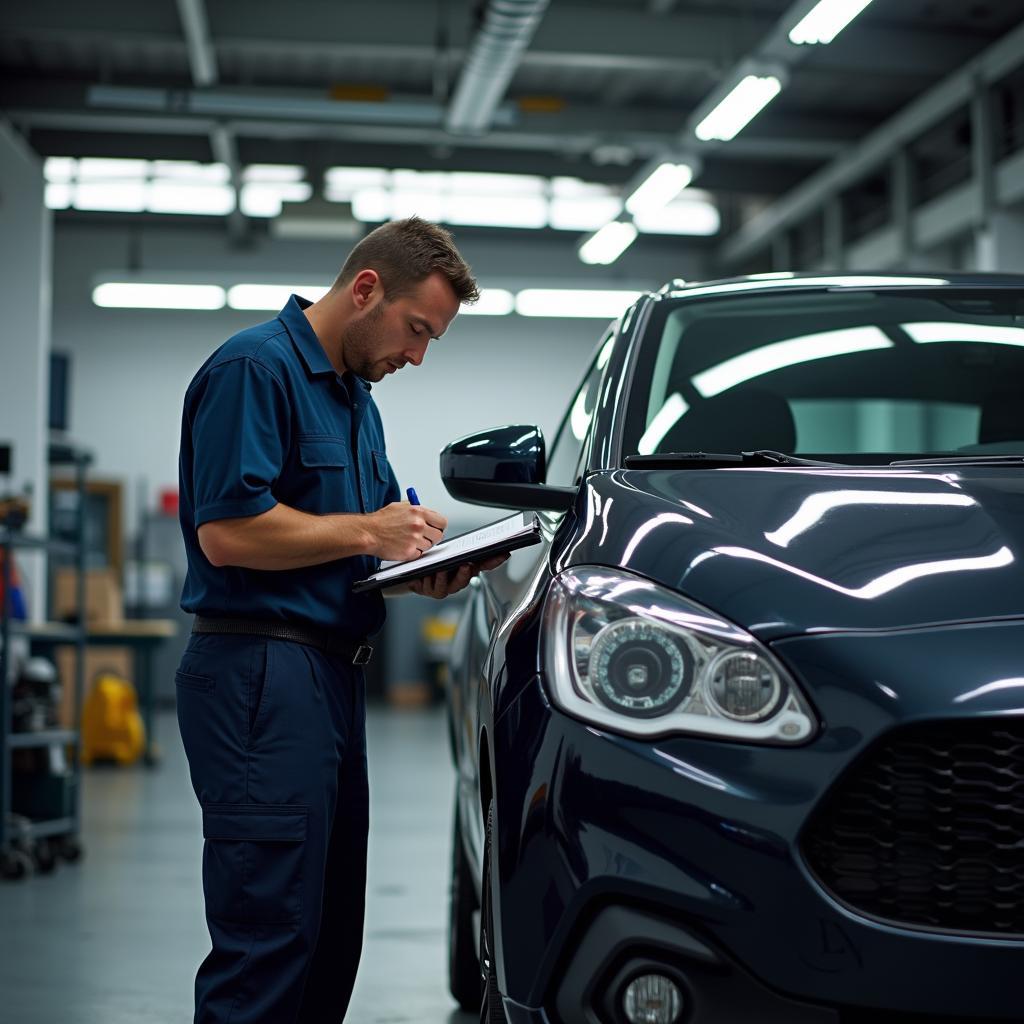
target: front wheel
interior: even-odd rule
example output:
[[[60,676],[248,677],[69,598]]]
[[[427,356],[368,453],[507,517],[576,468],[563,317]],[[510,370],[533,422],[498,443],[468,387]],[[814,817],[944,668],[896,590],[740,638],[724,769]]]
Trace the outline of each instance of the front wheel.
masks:
[[[479,1007],[481,996],[481,982],[479,952],[479,936],[476,922],[478,902],[464,847],[457,787],[453,828],[449,907],[448,954],[449,989],[461,1008],[469,1013]]]
[[[491,886],[494,808],[492,800],[488,807],[482,879],[479,971],[483,989],[480,1012],[480,1024],[508,1024],[504,1011],[498,986],[494,949],[494,931]]]

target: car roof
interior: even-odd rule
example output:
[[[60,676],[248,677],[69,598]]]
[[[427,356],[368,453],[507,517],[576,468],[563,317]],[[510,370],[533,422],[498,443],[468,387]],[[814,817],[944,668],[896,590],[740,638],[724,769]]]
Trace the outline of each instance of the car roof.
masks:
[[[781,273],[753,275],[697,282],[670,281],[653,294],[656,298],[687,298],[708,295],[725,295],[749,293],[782,292],[791,290],[888,289],[927,288],[946,289],[975,288],[988,289],[997,288],[1024,289],[1024,274],[943,272],[815,273],[811,272],[793,273]]]

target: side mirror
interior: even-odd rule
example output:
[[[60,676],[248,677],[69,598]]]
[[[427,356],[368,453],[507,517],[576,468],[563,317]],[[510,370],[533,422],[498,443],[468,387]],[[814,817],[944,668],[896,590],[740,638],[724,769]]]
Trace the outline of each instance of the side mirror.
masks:
[[[441,451],[440,462],[441,477],[450,495],[457,500],[480,505],[527,510],[569,510],[577,494],[576,488],[548,486],[543,483],[546,467],[544,438],[538,427],[531,425],[512,425],[498,427],[468,435],[449,444]]]

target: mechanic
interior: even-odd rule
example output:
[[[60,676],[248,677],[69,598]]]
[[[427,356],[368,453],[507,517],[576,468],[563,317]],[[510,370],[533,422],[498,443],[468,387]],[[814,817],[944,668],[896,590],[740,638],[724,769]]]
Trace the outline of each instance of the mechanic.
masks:
[[[328,294],[313,304],[294,295],[275,319],[239,332],[213,353],[196,375],[185,394],[180,451],[180,520],[189,563],[181,607],[196,617],[176,678],[179,725],[204,824],[203,886],[212,950],[197,970],[195,1024],[339,1023],[347,1009],[361,952],[365,893],[368,806],[363,665],[372,650],[367,641],[385,621],[384,602],[378,590],[354,595],[350,585],[377,569],[378,560],[415,558],[439,541],[448,522],[439,512],[399,501],[400,490],[386,456],[381,420],[369,384],[424,358],[430,339],[442,336],[463,303],[476,301],[479,289],[448,232],[416,217],[378,227],[354,247]],[[501,564],[503,556],[408,583],[401,589],[441,598],[462,590],[477,571]]]

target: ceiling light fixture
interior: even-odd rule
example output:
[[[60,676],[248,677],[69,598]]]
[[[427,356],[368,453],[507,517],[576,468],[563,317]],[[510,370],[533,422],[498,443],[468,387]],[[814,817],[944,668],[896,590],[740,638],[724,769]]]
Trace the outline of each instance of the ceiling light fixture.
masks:
[[[619,316],[642,294],[638,291],[612,290],[545,289],[524,289],[517,294],[515,302],[517,312],[523,316],[538,317],[610,319]]]
[[[685,196],[662,208],[645,210],[636,214],[634,218],[634,223],[641,233],[699,236],[710,236],[718,233],[721,223],[719,211],[713,203],[702,199],[687,200]]]
[[[123,308],[213,310],[221,309],[225,302],[225,291],[221,286],[215,285],[126,282],[104,282],[94,288],[92,297],[95,305],[107,308]]]
[[[781,91],[782,85],[781,79],[775,75],[751,75],[743,78],[714,108],[695,128],[695,134],[701,141],[730,141]]]
[[[271,310],[276,311],[282,309],[289,300],[293,293],[313,302],[317,301],[329,291],[329,285],[293,285],[244,283],[231,286],[227,292],[227,304],[230,308],[238,310]]]
[[[515,299],[511,292],[503,289],[493,288],[483,288],[480,293],[480,297],[475,304],[463,304],[460,308],[460,313],[466,315],[507,315],[513,313],[515,308]]]
[[[674,199],[693,180],[694,170],[690,165],[683,163],[661,162],[626,199],[625,206],[628,212],[634,215],[646,213],[661,209]]]
[[[870,4],[872,0],[822,0],[803,18],[789,32],[789,40],[795,44],[828,44],[853,20]]]
[[[579,246],[578,254],[582,262],[592,265],[607,265],[613,263],[632,243],[637,238],[638,228],[632,222],[615,220],[610,222],[588,238]]]

